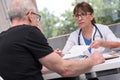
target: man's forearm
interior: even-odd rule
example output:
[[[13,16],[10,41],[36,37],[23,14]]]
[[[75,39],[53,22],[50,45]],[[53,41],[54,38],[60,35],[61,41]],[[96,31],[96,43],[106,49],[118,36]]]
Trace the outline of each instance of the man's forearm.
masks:
[[[53,71],[50,70],[44,66],[43,65],[42,71],[41,69],[42,74],[52,73]]]
[[[69,77],[73,76],[77,76],[81,74],[86,72],[87,71],[94,65],[92,61],[91,63],[91,60],[88,58],[84,60],[75,60],[77,61],[73,60],[70,60],[64,63],[67,65],[66,67],[66,71],[65,69],[64,72],[62,74],[63,77],[67,77],[65,76]],[[68,64],[66,64],[66,63],[67,63]]]

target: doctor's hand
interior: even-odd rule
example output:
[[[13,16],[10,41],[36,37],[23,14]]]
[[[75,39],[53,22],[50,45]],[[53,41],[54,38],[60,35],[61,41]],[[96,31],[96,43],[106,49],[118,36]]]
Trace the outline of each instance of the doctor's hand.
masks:
[[[102,40],[95,40],[90,44],[90,48],[98,48],[104,45],[106,41]]]

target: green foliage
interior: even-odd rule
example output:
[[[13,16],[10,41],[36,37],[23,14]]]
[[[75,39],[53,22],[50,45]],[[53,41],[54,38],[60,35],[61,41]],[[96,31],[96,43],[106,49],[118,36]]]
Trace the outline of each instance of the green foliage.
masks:
[[[67,34],[70,33],[77,28],[77,26],[73,17],[72,11],[68,10],[66,10],[66,11],[62,13],[60,17],[55,16],[51,13],[49,12],[47,8],[43,9],[40,13],[42,17],[41,23],[42,21],[42,26],[43,32],[47,38],[54,37],[61,35]],[[72,6],[77,4],[75,3],[77,2],[75,2],[71,4]]]
[[[58,17],[54,15],[47,10],[47,8],[44,8],[46,9],[42,9],[44,10],[40,12],[42,17],[42,23],[43,31],[45,35],[47,38],[54,37],[61,35],[67,34],[70,33],[78,28],[78,27],[73,17],[73,15],[72,11],[68,10],[67,10],[60,15],[60,17]],[[87,0],[88,4],[89,2],[92,7],[93,7],[94,11],[95,18],[97,23],[106,24],[110,24],[118,22],[120,22],[120,1],[118,0]],[[77,0],[75,0],[75,2],[71,4],[71,6],[75,6],[77,2]]]
[[[47,38],[55,36],[55,32],[53,35],[53,32],[57,26],[58,22],[59,22],[59,18],[50,13],[49,12],[46,7],[41,13],[42,18],[41,22],[42,20],[42,26],[43,32]]]
[[[120,21],[119,19],[120,17],[119,15],[120,13],[119,11],[120,5],[119,6],[120,2],[119,0],[87,0],[87,2],[89,2],[92,6],[95,12],[94,11],[95,15],[94,13],[96,20],[97,23],[106,24],[110,24],[115,23]]]
[[[61,15],[62,19],[63,18],[60,22],[60,24],[62,24],[59,29],[61,31],[57,34],[59,35],[63,34],[61,35],[70,33],[78,27],[74,24],[76,24],[72,14],[72,11],[68,11],[70,10],[66,11],[62,14]]]

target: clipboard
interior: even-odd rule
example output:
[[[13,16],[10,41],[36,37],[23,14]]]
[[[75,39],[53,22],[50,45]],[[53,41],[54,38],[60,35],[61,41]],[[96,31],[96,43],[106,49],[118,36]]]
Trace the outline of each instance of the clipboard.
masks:
[[[120,50],[120,48],[112,48],[111,51],[114,51],[119,52]]]
[[[107,60],[112,59],[120,57],[119,55],[115,54],[103,54],[103,55],[106,61]]]

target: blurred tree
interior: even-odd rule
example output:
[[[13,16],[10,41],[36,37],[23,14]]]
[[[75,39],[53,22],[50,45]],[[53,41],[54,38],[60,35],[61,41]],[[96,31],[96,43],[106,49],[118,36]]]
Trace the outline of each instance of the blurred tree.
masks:
[[[106,24],[111,24],[116,22],[116,19],[118,21],[120,17],[118,15],[120,14],[118,10],[119,10],[120,6],[119,5],[120,1],[118,0],[87,0],[87,2],[91,4],[93,6],[95,13],[94,11],[95,15],[95,16],[97,23]]]
[[[68,34],[77,29],[78,27],[78,26],[75,21],[73,15],[73,11],[69,10],[67,10],[64,12],[58,17],[53,14],[49,12],[47,8],[44,8],[46,9],[42,9],[44,10],[40,12],[42,16],[42,21],[43,31],[44,33],[47,38],[54,37],[61,35]],[[95,18],[97,23],[104,24],[111,24],[113,23],[120,22],[120,0],[85,0],[93,7],[94,11]],[[73,6],[73,7],[77,4],[77,0],[74,0],[76,1],[72,3],[71,6]]]
[[[65,11],[62,15],[61,13],[61,18],[63,18],[60,22],[60,24],[62,24],[59,28],[59,30],[58,35],[63,34],[61,35],[70,33],[77,28],[77,26],[74,19],[72,12],[73,11],[66,10],[68,11]]]
[[[47,8],[44,8],[43,11],[41,11],[42,20],[41,18],[42,23],[42,26],[43,32],[47,38],[52,37],[56,34],[58,34],[54,32],[55,29],[59,21],[59,18],[55,16],[51,13],[49,12]]]
[[[64,10],[66,11],[62,13],[60,17],[61,17],[60,24],[61,24],[58,28],[59,32],[58,30],[58,35],[62,35],[71,33],[73,31],[78,28],[78,27],[74,19],[73,14],[73,9],[72,11],[70,10]],[[74,7],[77,3],[77,0],[76,0],[70,5]]]
[[[76,23],[75,25],[75,20],[74,20],[72,11],[70,10],[66,10],[66,11],[62,13],[60,17],[55,16],[51,13],[49,12],[47,8],[45,8],[40,12],[42,17],[42,18],[41,22],[42,21],[43,32],[47,38],[53,37],[61,35],[70,33],[71,32],[77,28]],[[72,3],[71,6],[72,6],[76,5],[77,1],[78,0],[74,0],[76,1]]]

